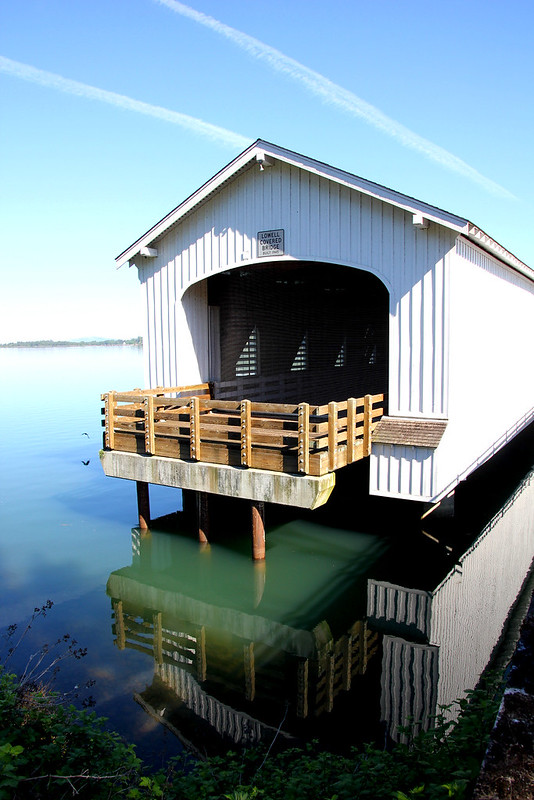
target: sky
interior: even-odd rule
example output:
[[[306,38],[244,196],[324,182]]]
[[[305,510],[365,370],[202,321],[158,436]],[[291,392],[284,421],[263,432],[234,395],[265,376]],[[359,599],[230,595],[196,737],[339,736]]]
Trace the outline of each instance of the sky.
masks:
[[[530,0],[437,0],[433,2],[384,0],[196,0],[192,5],[168,0],[2,0],[0,7],[0,228],[1,239],[0,342],[97,337],[128,338],[142,334],[141,296],[135,268],[116,269],[114,258],[256,139],[261,138],[366,178],[469,219],[527,264],[534,267],[534,59],[532,53],[534,5]]]

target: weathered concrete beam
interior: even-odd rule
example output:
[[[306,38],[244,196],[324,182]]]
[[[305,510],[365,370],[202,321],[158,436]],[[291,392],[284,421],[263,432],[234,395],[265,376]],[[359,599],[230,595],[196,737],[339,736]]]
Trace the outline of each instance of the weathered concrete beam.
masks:
[[[332,472],[324,476],[296,475],[257,469],[234,467],[201,462],[188,462],[161,456],[146,456],[133,453],[102,450],[101,460],[104,471],[107,476],[221,495],[304,508],[313,509],[326,503],[335,485],[335,476]]]

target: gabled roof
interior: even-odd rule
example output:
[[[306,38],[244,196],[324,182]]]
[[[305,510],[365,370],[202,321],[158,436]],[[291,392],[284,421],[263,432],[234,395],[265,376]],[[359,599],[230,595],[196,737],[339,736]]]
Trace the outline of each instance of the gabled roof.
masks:
[[[196,191],[151,228],[115,259],[118,268],[129,262],[148,248],[159,238],[230,181],[246,170],[254,163],[270,165],[278,160],[353,189],[453,230],[475,243],[534,281],[534,271],[468,220],[436,207],[324,163],[259,139],[258,139]]]

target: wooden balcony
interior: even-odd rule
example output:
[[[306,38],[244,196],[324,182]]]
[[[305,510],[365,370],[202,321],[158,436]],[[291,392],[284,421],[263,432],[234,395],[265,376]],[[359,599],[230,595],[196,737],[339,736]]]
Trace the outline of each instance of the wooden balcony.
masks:
[[[105,432],[104,443],[106,450],[160,457],[296,475],[323,476],[371,454],[372,433],[383,414],[384,394],[378,394],[315,406],[306,403],[292,404],[211,399],[209,384],[120,392],[113,391],[102,394]]]

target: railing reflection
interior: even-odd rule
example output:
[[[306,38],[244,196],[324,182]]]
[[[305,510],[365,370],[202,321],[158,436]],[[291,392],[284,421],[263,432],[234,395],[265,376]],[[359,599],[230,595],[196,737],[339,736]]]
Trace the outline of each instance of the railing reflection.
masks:
[[[286,697],[293,705],[299,718],[305,718],[312,714],[318,715],[332,711],[335,699],[343,691],[350,691],[354,678],[365,673],[370,659],[378,652],[378,634],[370,630],[364,620],[357,620],[347,633],[334,641],[327,621],[320,622],[313,630],[314,648],[307,657],[300,656],[283,665],[279,653],[272,652],[261,643],[243,640],[232,647],[227,644],[224,654],[219,653],[216,640],[210,641],[210,630],[202,625],[192,625],[182,622],[179,631],[168,626],[161,611],[140,610],[130,607],[121,600],[112,599],[114,644],[120,649],[132,649],[153,657],[155,664],[155,672],[165,685],[174,690],[186,704],[190,698],[199,696],[199,692],[191,694],[191,683],[186,673],[199,685],[208,678],[208,651],[210,655],[209,673],[224,673],[226,690],[229,686],[249,702],[254,701],[260,689],[268,699],[275,690],[283,691],[283,686],[291,686],[294,690],[291,698]],[[187,687],[187,698],[180,687]]]

